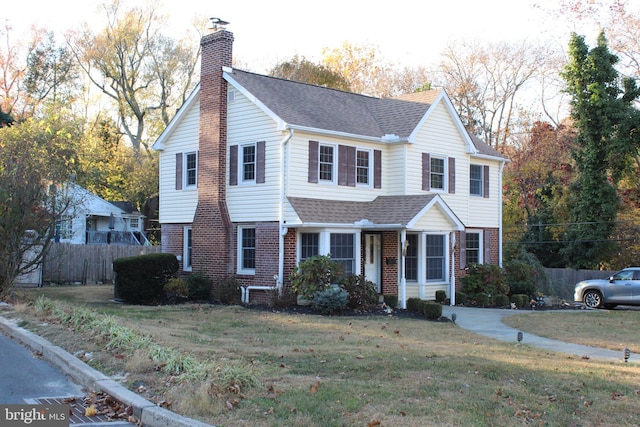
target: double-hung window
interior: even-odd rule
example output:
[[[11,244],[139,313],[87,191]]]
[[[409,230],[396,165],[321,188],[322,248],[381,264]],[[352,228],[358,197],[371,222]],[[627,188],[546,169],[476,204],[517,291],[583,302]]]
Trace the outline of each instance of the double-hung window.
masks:
[[[330,250],[331,258],[342,265],[344,274],[355,274],[355,235],[352,233],[332,233],[330,236]]]
[[[484,180],[483,166],[479,165],[475,165],[471,164],[470,167],[470,194],[477,196],[483,196]]]
[[[319,168],[319,177],[320,181],[327,181],[332,182],[334,181],[335,153],[335,147],[330,145],[320,145],[319,150],[319,160],[318,164]]]
[[[314,256],[319,255],[319,233],[301,233],[300,238],[300,246],[301,250],[300,259],[302,261],[306,259]]]
[[[185,187],[195,187],[197,184],[197,153],[194,152],[190,153],[186,153],[184,157],[185,159]]]
[[[480,232],[475,232],[467,231],[465,234],[465,252],[466,260],[467,264],[478,263],[482,263],[482,258],[481,243],[482,241]]]
[[[445,159],[437,157],[431,157],[430,162],[430,188],[433,190],[440,190],[444,191],[446,183],[445,176],[446,171],[445,164]]]
[[[359,150],[359,148],[356,152],[356,183],[360,185],[370,185],[370,173],[371,169],[370,164],[371,153],[367,150]]]
[[[239,227],[238,231],[239,249],[239,269],[241,273],[248,274],[252,274],[255,272],[256,264],[256,229],[249,227]]]
[[[419,264],[418,259],[418,248],[419,236],[416,234],[407,234],[406,239],[405,262],[405,276],[406,280],[413,281],[418,281],[418,268]]]
[[[242,181],[244,182],[255,181],[256,177],[256,144],[251,144],[242,146]]]

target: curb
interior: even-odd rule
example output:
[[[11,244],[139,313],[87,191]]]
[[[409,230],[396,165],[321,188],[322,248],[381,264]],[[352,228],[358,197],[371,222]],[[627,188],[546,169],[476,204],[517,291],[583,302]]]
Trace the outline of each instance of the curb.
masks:
[[[86,364],[60,347],[52,344],[43,338],[31,332],[16,325],[15,321],[0,316],[0,331],[29,348],[42,354],[42,358],[65,373],[80,385],[92,391],[100,391],[112,396],[121,402],[133,408],[133,414],[144,426],[155,427],[214,427],[209,424],[182,416],[160,407],[136,394],[110,378]]]

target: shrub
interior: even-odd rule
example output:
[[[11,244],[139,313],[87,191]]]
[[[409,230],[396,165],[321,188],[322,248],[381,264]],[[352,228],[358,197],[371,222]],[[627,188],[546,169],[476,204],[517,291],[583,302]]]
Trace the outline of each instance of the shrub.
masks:
[[[312,303],[314,309],[318,310],[325,314],[332,314],[343,310],[347,306],[348,298],[348,293],[344,290],[338,287],[329,287],[328,289],[316,292],[313,298]]]
[[[396,295],[385,295],[384,294],[383,299],[386,305],[393,309],[395,309],[398,305],[398,296]]]
[[[170,277],[172,277],[179,270],[179,264],[175,255],[164,253],[157,253],[123,258],[119,258],[113,261],[113,268],[116,276],[115,291],[117,297],[133,304],[149,303],[157,300],[162,296],[164,286]]]
[[[446,292],[443,290],[437,290],[435,294],[435,301],[439,303],[444,303],[446,299]]]
[[[467,299],[467,295],[464,293],[456,291],[455,294],[455,303],[464,305],[466,303]]]
[[[188,290],[188,294],[189,298],[197,300],[209,300],[211,291],[211,280],[205,276],[203,272],[196,272],[188,276],[187,280]]]
[[[224,277],[217,280],[215,285],[212,290],[211,294],[214,300],[219,302],[223,304],[229,304],[235,302],[239,299],[240,293],[240,284],[235,276],[231,276],[229,277]]]
[[[505,294],[509,294],[509,287],[505,272],[500,266],[491,264],[471,264],[468,268],[467,275],[461,278],[462,287],[462,291],[470,295],[481,293],[496,295],[501,293]]]
[[[474,296],[474,300],[475,300],[477,305],[481,307],[485,307],[489,305],[489,298],[488,294],[482,292],[478,293]]]
[[[422,311],[425,316],[428,320],[439,320],[442,315],[442,304],[436,303],[429,301],[423,301],[422,307]]]
[[[421,301],[423,301],[419,298],[408,298],[406,303],[406,307],[407,311],[416,312],[420,312],[421,308]]]
[[[520,294],[515,294],[511,296],[510,301],[515,304],[518,308],[523,308],[528,305],[528,304],[530,300],[528,295]]]
[[[537,274],[532,265],[522,260],[514,259],[505,263],[505,270],[510,289],[510,294],[520,294],[535,295],[537,291],[536,282]]]
[[[299,296],[312,301],[317,292],[326,290],[331,285],[336,283],[338,279],[342,274],[342,265],[332,260],[329,255],[317,255],[304,260],[295,268],[290,277],[291,283],[291,287]]]
[[[495,296],[494,300],[497,307],[507,307],[510,305],[510,301],[508,296],[504,294],[499,294]]]
[[[339,286],[348,293],[348,307],[356,309],[365,307],[369,305],[376,304],[378,301],[378,296],[375,284],[373,282],[366,280],[363,275],[347,275],[340,281]]]
[[[169,294],[173,296],[183,297],[187,297],[189,294],[189,289],[187,283],[184,279],[178,278],[170,278],[167,282],[164,287],[164,291]]]

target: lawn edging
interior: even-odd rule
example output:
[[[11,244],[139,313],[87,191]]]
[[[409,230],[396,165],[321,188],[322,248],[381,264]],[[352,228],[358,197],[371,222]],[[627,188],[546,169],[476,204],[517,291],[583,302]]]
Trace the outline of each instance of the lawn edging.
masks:
[[[62,371],[81,385],[92,391],[98,391],[108,394],[123,403],[133,408],[133,414],[144,426],[155,427],[215,427],[209,424],[180,415],[160,407],[131,391],[117,382],[83,362],[60,347],[52,344],[45,339],[17,325],[15,320],[0,316],[0,332],[17,341],[40,355],[45,360]]]

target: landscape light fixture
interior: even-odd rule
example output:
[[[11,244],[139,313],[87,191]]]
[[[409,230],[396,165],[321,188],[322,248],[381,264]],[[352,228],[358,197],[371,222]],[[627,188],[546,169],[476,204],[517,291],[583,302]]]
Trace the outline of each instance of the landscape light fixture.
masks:
[[[627,364],[630,357],[630,350],[629,348],[625,348],[624,351],[624,360]]]
[[[523,339],[523,332],[520,332],[520,330],[517,334],[517,341],[520,343]]]
[[[456,317],[457,319],[456,313],[452,313],[451,315],[451,319],[454,324],[456,320]]]

